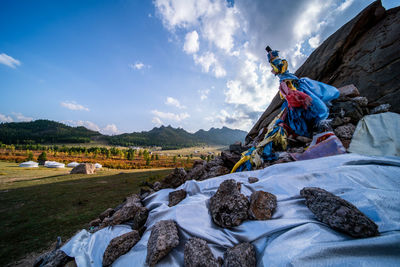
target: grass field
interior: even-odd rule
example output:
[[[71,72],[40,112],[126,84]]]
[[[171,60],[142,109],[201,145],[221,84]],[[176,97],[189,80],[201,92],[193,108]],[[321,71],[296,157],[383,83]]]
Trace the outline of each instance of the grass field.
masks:
[[[170,169],[158,170],[146,170],[142,171],[136,170],[103,170],[93,175],[68,175],[68,169],[54,169],[40,168],[30,169],[18,168],[16,163],[0,162],[0,261],[3,266],[13,262],[32,252],[37,252],[47,248],[56,240],[57,236],[61,236],[64,241],[69,238],[80,229],[87,227],[87,223],[96,218],[101,212],[110,207],[114,207],[121,203],[125,197],[140,190],[140,183],[144,181],[154,182],[161,179],[171,171]]]
[[[227,147],[221,146],[198,146],[196,147],[191,147],[173,150],[167,150],[157,151],[154,153],[165,155],[173,156],[177,155],[181,155],[185,157],[192,154],[194,156],[193,157],[197,158],[201,155],[209,155],[207,154],[212,153],[215,155],[219,154],[225,149],[227,149]]]

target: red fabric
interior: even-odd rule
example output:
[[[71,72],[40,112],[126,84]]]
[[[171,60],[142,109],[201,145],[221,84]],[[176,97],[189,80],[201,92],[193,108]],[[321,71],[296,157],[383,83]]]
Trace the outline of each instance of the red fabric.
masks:
[[[296,108],[301,107],[305,109],[307,109],[309,105],[310,106],[312,99],[312,98],[305,93],[301,92],[297,90],[290,90],[288,94],[286,95],[286,99],[288,103],[289,108]]]

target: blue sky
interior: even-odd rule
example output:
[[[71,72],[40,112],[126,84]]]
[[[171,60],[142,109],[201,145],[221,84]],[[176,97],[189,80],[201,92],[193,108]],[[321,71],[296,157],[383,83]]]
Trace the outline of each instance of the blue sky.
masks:
[[[112,1],[28,1],[2,0],[0,11],[0,122],[49,119],[63,122],[73,126],[80,125],[109,134],[147,130],[162,124],[182,127],[189,131],[223,126],[249,130],[267,106],[278,89],[276,78],[271,74],[265,59],[264,47],[268,44],[281,51],[282,56],[288,59],[294,72],[314,49],[332,33],[372,2],[364,0],[322,1],[311,0],[279,1],[171,0],[139,1],[120,0]],[[394,7],[397,1],[382,1],[386,8]]]

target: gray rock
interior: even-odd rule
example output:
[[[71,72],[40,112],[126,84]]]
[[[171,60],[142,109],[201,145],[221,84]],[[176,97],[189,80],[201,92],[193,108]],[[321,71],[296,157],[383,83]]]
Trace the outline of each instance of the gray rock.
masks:
[[[161,182],[162,189],[163,188],[175,188],[181,185],[186,182],[187,178],[186,179],[187,174],[185,170],[182,168],[175,168],[173,172],[164,178]]]
[[[109,266],[118,258],[122,255],[127,253],[140,239],[140,236],[138,231],[134,230],[132,231],[124,234],[111,240],[105,251],[103,255],[103,266]]]
[[[134,194],[128,197],[127,197],[121,208],[117,209],[113,215],[104,219],[100,227],[103,228],[107,226],[112,226],[124,223],[130,221],[131,223],[132,229],[138,230],[146,222],[148,214],[147,208],[143,207],[142,202],[141,204],[140,197],[136,194]]]
[[[372,114],[376,114],[380,113],[387,112],[390,110],[391,106],[390,104],[382,104],[374,108],[369,112]]]
[[[156,181],[153,185],[153,189],[154,191],[158,191],[162,189],[162,184],[161,183],[157,181],[157,183]]]
[[[89,223],[89,227],[96,227],[100,225],[102,221],[98,218],[94,220],[93,220]]]
[[[63,266],[74,259],[74,258],[70,257],[61,250],[60,249],[56,249],[52,251],[44,254],[40,256],[35,260],[34,267],[58,267]]]
[[[169,202],[168,206],[170,207],[174,206],[180,202],[184,199],[185,199],[187,194],[185,190],[183,189],[175,191],[169,193]]]
[[[196,238],[191,238],[186,242],[184,250],[184,266],[187,267],[204,267],[202,266],[218,267],[220,266],[217,260],[212,253],[205,240],[194,237]]]
[[[96,171],[95,165],[90,163],[82,163],[72,169],[70,173],[71,174],[94,174]]]
[[[318,220],[326,224],[335,230],[340,231],[357,238],[371,237],[379,235],[378,227],[376,224],[353,205],[345,200],[323,189],[314,187],[305,187],[300,192],[301,196],[306,199],[305,203],[307,206],[314,214]]]
[[[200,181],[219,176],[227,174],[231,171],[224,166],[223,167],[224,162],[223,161],[220,157],[216,157],[216,158],[207,163],[208,162],[202,161],[198,161],[194,163],[193,168],[189,171],[187,175],[187,179],[194,179]]]
[[[253,192],[250,198],[250,207],[248,212],[249,216],[250,219],[261,220],[267,220],[271,218],[273,213],[276,208],[277,204],[277,201],[276,196],[268,192],[262,191],[256,191],[254,192]]]
[[[99,219],[102,220],[103,220],[108,217],[112,216],[113,212],[114,214],[114,209],[110,208],[109,208],[103,212],[99,215]]]
[[[333,102],[333,105],[330,110],[331,116],[335,117],[350,117],[352,123],[357,124],[359,120],[363,117],[363,112],[360,106],[356,103],[351,101],[346,101],[348,102]]]
[[[224,162],[224,166],[228,168],[230,170],[233,168],[236,163],[240,160],[241,156],[240,154],[236,153],[232,153],[228,151],[222,151],[221,154],[221,158],[223,161]]]
[[[207,163],[206,161],[202,160],[195,160],[193,164],[193,165],[192,169],[188,171],[187,175],[187,179],[202,180],[202,178],[206,176],[207,174],[205,167]]]
[[[256,252],[254,247],[252,244],[245,242],[247,243],[241,243],[237,245],[232,248],[229,248],[224,254],[224,266],[235,267],[252,267],[256,266],[257,262],[256,257]]]
[[[352,137],[354,133],[356,127],[353,124],[349,123],[348,124],[337,127],[334,131],[336,136],[337,136],[341,139],[345,139],[349,140],[353,138]]]
[[[215,195],[210,198],[210,208],[213,221],[218,225],[222,227],[232,227],[240,225],[248,217],[247,213],[249,208],[249,201],[246,196],[240,193],[240,184],[233,179],[229,179],[222,182],[219,187]]]
[[[154,225],[149,238],[147,246],[147,253],[146,262],[151,266],[153,266],[169,253],[172,249],[179,245],[179,240],[178,231],[175,222],[171,220],[164,220],[158,222]]]
[[[340,93],[340,96],[351,97],[358,97],[360,94],[357,88],[352,84],[349,84],[351,85],[347,85],[339,88],[338,89]]]
[[[366,107],[368,104],[368,100],[367,98],[362,96],[357,96],[359,97],[355,97],[351,99],[351,100],[355,102],[361,107]]]
[[[255,183],[259,181],[259,179],[255,177],[248,177],[248,182],[251,183]]]
[[[243,146],[241,142],[237,142],[235,143],[230,145],[229,147],[229,151],[232,153],[236,153],[240,154],[248,149],[247,147]]]

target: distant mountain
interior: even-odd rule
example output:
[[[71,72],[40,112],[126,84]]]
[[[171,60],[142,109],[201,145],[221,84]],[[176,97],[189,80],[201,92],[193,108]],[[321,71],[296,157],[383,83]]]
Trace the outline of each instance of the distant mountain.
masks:
[[[235,130],[224,127],[220,129],[212,128],[208,131],[200,130],[193,134],[188,132],[181,128],[174,128],[170,126],[166,126],[156,127],[149,131],[128,133],[112,136],[107,136],[103,135],[98,132],[89,130],[84,127],[72,127],[58,122],[47,120],[37,120],[32,122],[4,123],[0,124],[0,142],[7,144],[23,144],[34,143],[38,144],[73,143],[84,143],[100,139],[107,142],[112,145],[129,146],[160,146],[164,149],[171,149],[201,145],[228,145],[238,141],[243,141],[247,133],[240,130]]]
[[[162,126],[156,129],[156,127],[149,131],[135,132],[127,134],[128,133],[108,137],[109,143],[113,145],[132,146],[160,146],[164,149],[172,149],[200,145],[201,143],[194,135],[188,132],[181,128],[174,128],[170,126]]]
[[[211,145],[228,145],[240,140],[243,142],[247,132],[239,130],[234,130],[224,127],[220,129],[212,128],[208,131],[200,130],[193,134],[190,133],[181,128],[174,128],[170,126],[162,126],[156,129],[156,127],[149,131],[136,132],[128,134],[124,134],[108,137],[109,143],[113,145],[132,146],[160,146],[164,149],[170,149],[200,145],[208,144]]]
[[[0,142],[7,144],[17,144],[38,143],[42,144],[51,143],[84,143],[89,142],[96,136],[102,136],[99,132],[89,130],[86,128],[81,126],[77,127],[71,127],[58,122],[47,120],[38,120],[30,122],[23,122],[1,123],[0,126]]]
[[[245,137],[247,134],[247,132],[241,130],[226,128],[228,127],[224,127],[220,129],[216,128],[212,128],[208,131],[200,130],[193,134],[197,137],[197,138],[203,142],[211,144],[215,144],[228,145],[232,144],[238,141],[244,142]]]

